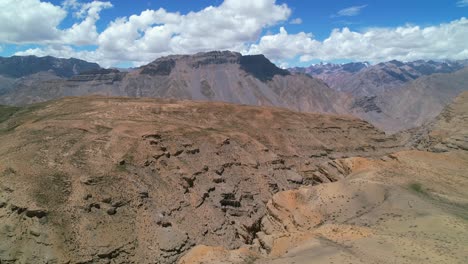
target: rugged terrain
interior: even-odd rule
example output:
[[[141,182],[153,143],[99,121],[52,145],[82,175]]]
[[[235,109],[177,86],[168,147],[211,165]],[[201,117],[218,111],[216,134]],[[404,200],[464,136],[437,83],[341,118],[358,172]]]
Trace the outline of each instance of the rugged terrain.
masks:
[[[465,92],[456,97],[452,104],[447,105],[437,118],[418,128],[406,131],[402,133],[404,136],[409,137],[408,144],[422,150],[427,150],[435,152],[445,152],[451,150],[463,150],[468,151],[468,136],[466,132],[468,129],[468,92]]]
[[[277,193],[267,204],[267,213],[262,219],[256,235],[260,249],[252,248],[244,248],[230,251],[220,247],[196,246],[180,260],[180,264],[210,263],[297,263],[394,263],[468,263],[468,255],[466,248],[468,244],[468,195],[465,191],[468,187],[468,154],[467,150],[468,136],[468,93],[463,93],[433,122],[410,133],[413,137],[409,144],[421,150],[404,150],[378,159],[360,158],[352,157],[336,161],[346,173],[344,178],[334,182],[300,188]]]
[[[366,63],[329,64],[319,64],[304,68],[292,68],[291,72],[302,72],[325,81],[332,89],[347,93],[349,98],[352,98],[347,106],[350,113],[368,121],[384,131],[392,133],[420,126],[436,117],[446,105],[450,103],[460,92],[468,90],[468,72],[464,61],[450,62],[421,61],[403,62],[394,60],[373,65]]]
[[[0,75],[12,78],[18,78],[27,76],[41,72],[51,72],[60,77],[71,77],[80,73],[83,72],[100,69],[98,64],[72,58],[70,59],[63,59],[50,56],[41,57],[31,56],[14,56],[10,57],[0,57]]]
[[[365,63],[331,64],[320,64],[305,68],[294,68],[289,71],[278,68],[262,55],[244,56],[238,53],[226,51],[215,51],[190,55],[173,55],[157,59],[151,63],[128,71],[122,71],[115,69],[102,69],[98,65],[74,59],[59,59],[51,57],[22,57],[0,58],[0,104],[18,106],[71,96],[95,95],[114,96],[166,98],[227,102],[240,104],[284,107],[295,111],[328,113],[349,114],[362,118],[388,133],[393,133],[419,126],[437,116],[444,107],[460,92],[467,90],[468,72],[463,61],[455,62],[445,62],[423,61],[407,62],[391,61],[372,65]]]
[[[99,65],[95,63],[92,63],[77,59],[62,59],[49,56],[44,57],[28,56],[13,56],[11,57],[0,57],[0,99],[3,95],[10,94],[14,94],[18,90],[24,89],[24,87],[32,87],[41,82],[54,80],[58,80],[64,78],[69,78],[83,72],[100,69]]]
[[[111,96],[148,97],[201,100],[206,101],[220,101],[252,105],[264,105],[284,107],[294,110],[308,112],[344,113],[346,96],[329,88],[324,82],[304,74],[292,74],[277,67],[262,55],[246,56],[233,52],[225,51],[202,53],[191,55],[176,55],[160,58],[149,64],[129,72],[121,72],[117,70],[104,70],[100,69],[87,71],[67,79],[51,78],[47,80],[32,77],[33,82],[22,82],[0,95],[0,103],[11,105],[22,105],[70,96],[78,96],[95,94]]]
[[[389,137],[364,121],[352,117],[301,113],[279,108],[244,106],[223,103],[102,97],[69,98],[23,107],[0,107],[0,263],[309,263],[312,259],[318,263],[467,263],[468,232],[468,182],[467,121],[468,93],[463,93],[435,120],[423,127]]]
[[[265,228],[266,221],[270,219],[272,198],[280,197],[284,191],[343,180],[350,170],[340,159],[351,157],[383,157],[400,149],[400,143],[395,136],[389,137],[364,121],[351,117],[300,113],[278,108],[245,106],[217,103],[147,99],[86,97],[64,99],[23,107],[0,107],[0,263],[173,263],[196,245],[217,246],[230,250],[239,249],[243,252],[257,252],[251,258],[270,251],[272,244],[264,241],[273,239]],[[354,191],[343,186],[341,196]],[[270,232],[278,232],[272,222]]]
[[[439,73],[452,73],[464,68],[463,62],[447,62],[425,61],[422,60],[410,62],[404,62],[394,60],[385,62],[372,65],[366,62],[355,62],[343,64],[318,64],[303,68],[293,68],[289,71],[296,72],[305,73],[319,79],[323,80],[333,89],[353,94],[357,98],[376,95],[388,90],[400,87],[405,84],[421,77]]]
[[[408,83],[401,87],[389,90],[379,95],[368,97],[364,97],[354,102],[350,112],[354,115],[358,116],[370,122],[376,126],[388,132],[395,132],[420,126],[430,121],[434,118],[458,95],[462,92],[468,90],[468,67],[453,73],[443,73],[424,76]]]

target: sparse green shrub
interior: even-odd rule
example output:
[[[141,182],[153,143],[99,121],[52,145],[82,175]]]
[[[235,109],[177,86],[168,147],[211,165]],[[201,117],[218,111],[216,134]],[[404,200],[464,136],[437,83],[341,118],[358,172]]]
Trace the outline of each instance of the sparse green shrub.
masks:
[[[418,193],[425,194],[425,192],[423,188],[421,183],[417,183],[417,182],[415,183],[411,183],[409,186],[409,188],[413,191]]]

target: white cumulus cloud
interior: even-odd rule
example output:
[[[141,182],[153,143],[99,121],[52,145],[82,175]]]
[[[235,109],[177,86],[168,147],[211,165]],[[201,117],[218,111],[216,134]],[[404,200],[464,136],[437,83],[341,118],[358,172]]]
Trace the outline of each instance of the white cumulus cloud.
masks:
[[[333,30],[328,38],[322,41],[314,40],[313,36],[303,32],[296,34],[288,34],[285,29],[281,28],[279,34],[263,36],[257,44],[252,45],[248,53],[263,53],[268,57],[278,61],[290,59],[299,56],[301,61],[305,62],[318,59],[327,61],[341,59],[378,62],[394,59],[406,61],[421,59],[468,59],[468,46],[465,41],[468,34],[468,19],[462,18],[445,24],[427,27],[412,26],[408,25],[395,28],[372,28],[362,32],[352,31],[348,28],[337,29]]]
[[[186,54],[214,50],[227,50],[238,51],[244,54],[264,54],[269,58],[283,66],[299,58],[303,62],[317,59],[326,61],[335,60],[350,60],[378,62],[394,59],[402,60],[431,59],[468,59],[468,46],[465,41],[468,34],[468,20],[463,18],[447,23],[426,27],[408,25],[392,28],[370,28],[363,31],[353,31],[346,27],[334,29],[325,40],[317,40],[310,32],[288,33],[286,26],[301,22],[300,19],[291,19],[292,10],[285,4],[279,4],[274,0],[239,1],[235,0],[224,0],[219,6],[209,6],[199,11],[186,13],[170,12],[162,8],[155,10],[146,10],[141,13],[114,19],[99,33],[96,27],[101,11],[112,6],[111,2],[95,1],[85,3],[78,0],[67,0],[58,6],[36,0],[0,0],[0,44],[15,44],[29,43],[38,44],[39,47],[20,51],[15,55],[48,55],[60,57],[74,57],[97,62],[106,67],[130,62],[137,66],[169,54]],[[76,22],[69,28],[59,29],[61,21],[72,13]],[[346,15],[354,14],[366,6],[357,6],[342,10],[337,14]],[[277,25],[281,25],[278,33],[262,33]],[[80,48],[85,45],[91,45],[97,47],[91,50]],[[14,17],[12,13],[21,14]],[[23,10],[36,10],[19,12]]]
[[[263,36],[258,44],[253,44],[250,48],[247,53],[252,54],[264,54],[269,58],[276,61],[288,59],[291,59],[299,55],[301,55],[305,52],[309,50],[316,50],[320,48],[320,42],[313,39],[313,36],[314,35],[302,32],[297,34],[289,34],[284,27],[281,27],[279,34]]]
[[[31,43],[54,40],[58,38],[60,33],[57,27],[67,14],[65,10],[58,6],[54,6],[53,4],[36,0],[0,0],[0,40],[4,43]]]
[[[103,9],[113,7],[110,2],[95,1],[83,4],[75,0],[68,0],[63,3],[63,6],[57,6],[47,2],[43,2],[39,0],[0,0],[0,42],[12,44],[62,44],[85,45],[95,44],[98,36],[96,28],[96,21],[99,20],[99,12]],[[67,29],[62,30],[58,27],[68,14],[67,9],[80,9],[76,12],[79,21]]]
[[[47,53],[54,56],[63,55],[69,52],[69,56],[79,56],[83,58],[91,56],[102,65],[107,66],[119,61],[132,61],[137,65],[146,63],[160,56],[177,53],[190,53],[213,50],[228,50],[241,51],[248,48],[248,43],[256,42],[265,28],[269,27],[288,20],[292,10],[285,4],[276,4],[276,0],[241,1],[235,0],[225,0],[221,5],[207,7],[197,12],[191,12],[184,14],[169,12],[161,8],[157,10],[146,10],[137,15],[115,19],[108,26],[104,31],[98,34],[95,29],[95,23],[99,17],[99,11],[110,6],[104,2],[92,7],[79,6],[87,13],[87,18],[82,22],[65,31],[62,37],[61,45],[55,45],[42,48],[30,49],[16,54],[33,54],[37,55]],[[97,50],[90,52],[74,52],[67,44],[79,45],[88,44],[94,44],[98,46]],[[63,4],[70,8],[76,8],[78,2],[69,0]],[[88,43],[83,36],[83,32],[88,32]]]
[[[96,44],[99,35],[96,27],[96,23],[100,18],[99,12],[104,9],[113,7],[110,2],[105,2],[95,1],[88,3],[84,4],[80,4],[75,1],[66,4],[72,5],[73,8],[79,8],[79,11],[75,14],[79,17],[84,19],[81,22],[73,24],[72,27],[67,29],[62,32],[60,42],[65,43],[77,45],[89,45]]]

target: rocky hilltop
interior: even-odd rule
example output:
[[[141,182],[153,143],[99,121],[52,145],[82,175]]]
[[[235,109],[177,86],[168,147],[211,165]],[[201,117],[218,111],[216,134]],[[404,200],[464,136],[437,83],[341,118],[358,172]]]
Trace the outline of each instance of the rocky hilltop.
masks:
[[[292,74],[277,67],[262,55],[244,56],[238,53],[225,51],[202,53],[191,55],[180,55],[170,56],[158,59],[129,73],[116,70],[96,70],[84,72],[65,80],[50,80],[34,82],[30,85],[21,84],[0,96],[0,102],[4,104],[21,105],[69,96],[77,96],[95,94],[110,96],[151,97],[185,99],[208,101],[221,101],[241,104],[278,106],[305,112],[318,112],[341,113],[345,112],[344,103],[348,98],[342,94],[331,89],[322,81],[303,74]]]
[[[352,117],[300,113],[278,108],[231,105],[233,104],[167,100],[96,97],[62,99],[24,107],[0,107],[0,263],[174,263],[196,245],[219,246],[227,250],[250,250],[256,254],[266,254],[273,248],[264,225],[268,219],[280,222],[284,213],[275,215],[272,209],[285,211],[287,207],[272,205],[270,200],[283,192],[306,186],[314,186],[343,180],[349,173],[349,167],[341,160],[350,157],[382,157],[401,148],[397,137],[389,137],[366,122]],[[337,195],[357,199],[349,191]],[[271,233],[279,225],[271,223]],[[371,209],[376,200],[365,209]],[[297,212],[308,213],[305,208]]]

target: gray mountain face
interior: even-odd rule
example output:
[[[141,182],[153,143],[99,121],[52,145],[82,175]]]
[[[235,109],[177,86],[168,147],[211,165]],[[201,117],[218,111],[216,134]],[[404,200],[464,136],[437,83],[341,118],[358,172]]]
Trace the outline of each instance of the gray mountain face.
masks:
[[[192,55],[179,55],[164,57],[130,72],[121,72],[115,69],[108,70],[98,69],[86,71],[67,79],[50,79],[31,82],[23,80],[19,85],[0,96],[0,104],[21,105],[69,96],[77,96],[95,94],[110,96],[149,97],[171,98],[210,101],[220,101],[252,105],[265,105],[278,106],[305,112],[318,112],[341,113],[345,111],[344,103],[347,99],[343,94],[330,88],[322,81],[304,74],[293,74],[277,67],[262,55],[244,56],[238,53],[226,52],[211,52]]]
[[[358,113],[359,116],[370,121],[381,128],[387,131],[392,132],[415,127],[422,125],[435,117],[443,110],[445,106],[451,103],[453,99],[463,92],[468,90],[468,68],[464,68],[460,70],[452,73],[439,73],[421,77],[402,86],[392,90],[387,91],[381,95],[377,96],[376,103],[382,110],[382,114],[376,115],[375,111]]]
[[[74,58],[68,59],[62,59],[49,56],[44,57],[28,56],[13,56],[8,58],[0,57],[0,75],[11,78],[18,78],[41,72],[49,71],[60,77],[67,77],[67,78],[85,71],[101,69],[97,63],[92,63]]]
[[[39,82],[54,80],[62,78],[68,78],[83,72],[102,69],[98,64],[72,58],[70,59],[62,59],[49,56],[44,57],[28,56],[13,56],[8,58],[0,57],[0,96],[10,96],[15,94],[16,90],[21,89],[25,86],[32,86]]]

